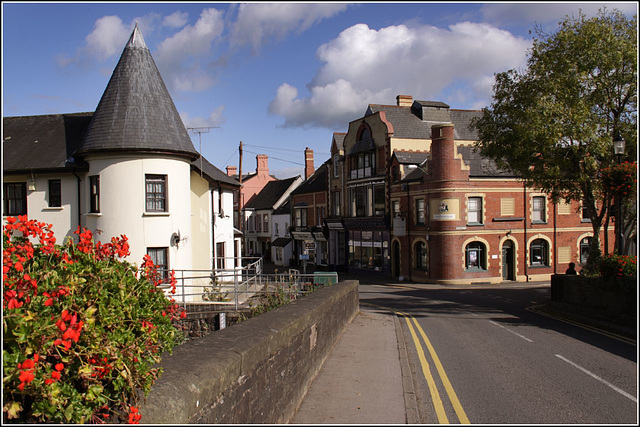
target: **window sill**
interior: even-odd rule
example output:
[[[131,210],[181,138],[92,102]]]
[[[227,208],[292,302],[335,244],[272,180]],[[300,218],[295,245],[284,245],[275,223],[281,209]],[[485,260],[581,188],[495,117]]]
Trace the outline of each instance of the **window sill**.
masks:
[[[485,225],[482,223],[467,223],[466,225],[469,227],[480,227]]]
[[[98,217],[102,216],[102,213],[98,212],[88,212],[90,213],[85,213],[84,216],[94,217]]]
[[[464,271],[467,273],[474,273],[483,272],[487,272],[487,270],[486,269],[478,268],[473,268],[469,269],[465,269]]]
[[[166,217],[170,216],[170,213],[168,212],[143,212],[143,217]]]
[[[529,268],[532,269],[543,269],[550,268],[550,266],[548,265],[529,265]]]
[[[545,221],[532,221],[531,224],[534,225],[543,224],[543,225],[548,223]]]
[[[61,211],[65,208],[61,207],[46,207],[41,209],[43,210],[41,211]]]

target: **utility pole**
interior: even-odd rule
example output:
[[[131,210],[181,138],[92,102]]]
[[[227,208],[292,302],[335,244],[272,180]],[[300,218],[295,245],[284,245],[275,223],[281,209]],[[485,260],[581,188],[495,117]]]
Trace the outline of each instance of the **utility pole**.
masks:
[[[244,223],[243,208],[242,185],[242,171],[243,149],[243,143],[244,142],[240,141],[239,148],[239,168],[238,175],[240,187],[239,191],[238,204],[238,213],[239,219],[238,224],[240,228],[240,231],[244,233]]]
[[[216,126],[212,126],[210,127],[199,127],[187,128],[187,130],[191,131],[198,134],[199,136],[199,142],[200,164],[200,176],[202,177],[203,173],[202,168],[203,164],[202,147],[201,137],[202,133],[207,133],[209,132],[211,128],[220,128]]]

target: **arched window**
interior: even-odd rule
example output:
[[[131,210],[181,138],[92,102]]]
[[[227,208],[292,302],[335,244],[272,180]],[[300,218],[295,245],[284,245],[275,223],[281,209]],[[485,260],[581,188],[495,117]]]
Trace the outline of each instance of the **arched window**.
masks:
[[[549,266],[549,250],[547,241],[543,239],[536,239],[531,242],[530,249],[530,266]]]
[[[592,237],[585,237],[587,238],[583,238],[580,242],[580,264],[582,265],[586,264],[589,254],[589,249],[591,242]]]
[[[414,250],[415,260],[415,268],[418,270],[428,270],[427,257],[427,250],[426,243],[421,241],[417,241],[414,247],[415,251]]]
[[[479,271],[486,270],[486,249],[485,245],[481,242],[476,241],[468,244],[465,250],[465,267],[467,271]]]
[[[357,140],[359,141],[364,140],[371,139],[372,137],[371,131],[370,130],[368,126],[364,126],[360,133],[360,134]]]

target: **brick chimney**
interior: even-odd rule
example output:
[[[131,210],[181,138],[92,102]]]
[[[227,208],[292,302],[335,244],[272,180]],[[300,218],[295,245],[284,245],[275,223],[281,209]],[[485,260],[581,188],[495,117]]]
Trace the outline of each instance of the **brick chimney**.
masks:
[[[413,103],[413,99],[411,95],[398,95],[396,98],[397,102],[397,106],[404,107],[411,107]]]
[[[256,175],[259,176],[268,176],[269,174],[268,160],[268,156],[264,154],[258,154],[256,157],[256,165],[257,163],[256,171]]]
[[[309,177],[315,172],[314,161],[313,150],[312,150],[308,147],[306,147],[305,152],[305,180],[310,178]]]
[[[434,180],[451,180],[456,178],[460,171],[460,164],[454,164],[462,160],[455,159],[454,124],[440,124],[431,126],[431,137],[432,141],[431,148],[431,157],[432,161],[431,170],[432,174],[431,178]]]
[[[232,176],[237,175],[237,167],[235,166],[226,166],[227,176]]]

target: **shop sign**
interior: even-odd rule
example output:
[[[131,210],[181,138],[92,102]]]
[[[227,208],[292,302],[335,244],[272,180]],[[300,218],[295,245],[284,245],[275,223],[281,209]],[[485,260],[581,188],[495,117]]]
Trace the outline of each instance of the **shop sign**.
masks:
[[[292,235],[295,240],[313,240],[313,237],[311,233],[309,232],[291,232]]]
[[[316,245],[315,242],[305,242],[304,246],[306,250],[314,250],[316,249]]]

